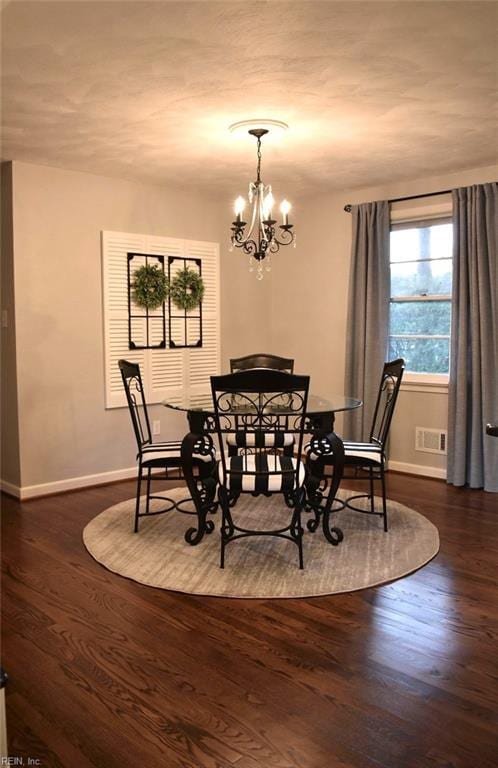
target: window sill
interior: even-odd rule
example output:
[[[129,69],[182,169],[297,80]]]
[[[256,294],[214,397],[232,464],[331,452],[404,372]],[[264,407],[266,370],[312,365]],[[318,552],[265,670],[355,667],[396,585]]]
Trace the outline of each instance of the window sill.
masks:
[[[401,385],[401,389],[405,391],[444,394],[448,394],[449,374],[420,374],[409,372],[404,375]]]

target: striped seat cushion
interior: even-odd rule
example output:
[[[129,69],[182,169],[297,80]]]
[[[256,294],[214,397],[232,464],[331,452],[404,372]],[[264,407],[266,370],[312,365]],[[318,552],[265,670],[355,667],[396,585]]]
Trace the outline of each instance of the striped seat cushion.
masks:
[[[254,492],[258,493],[277,492],[292,492],[296,487],[296,459],[287,456],[262,454],[227,457],[226,462],[227,473],[225,478],[221,461],[218,468],[220,484],[232,491],[239,492]],[[303,485],[305,478],[305,468],[300,462],[298,488]]]
[[[174,460],[181,462],[181,448],[182,442],[160,442],[147,445],[142,448],[142,455],[143,459],[142,463],[145,464],[149,461]],[[194,460],[206,462],[212,462],[215,458],[215,452],[205,455],[194,452],[193,455]]]
[[[243,448],[247,447],[268,448],[281,448],[294,445],[294,434],[281,431],[272,432],[258,431],[247,431],[241,430],[229,435],[228,433],[226,441],[227,445]]]
[[[350,459],[358,460],[358,464],[361,461],[366,461],[367,463],[382,464],[382,449],[378,444],[372,443],[366,443],[352,442],[344,441],[345,458],[346,462]]]
[[[380,445],[373,443],[364,443],[344,441],[345,461],[348,462],[348,459],[352,459],[355,463],[359,464],[363,461],[368,464],[373,463],[378,465],[382,464],[382,451]],[[304,449],[308,459],[312,461],[323,459],[326,464],[328,460],[333,462],[333,454],[321,454],[314,452],[309,442]]]

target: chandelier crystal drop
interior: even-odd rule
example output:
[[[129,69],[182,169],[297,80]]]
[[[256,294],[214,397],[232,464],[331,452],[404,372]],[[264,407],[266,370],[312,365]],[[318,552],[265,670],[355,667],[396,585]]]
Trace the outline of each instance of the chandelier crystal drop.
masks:
[[[246,200],[241,196],[237,197],[234,205],[235,219],[232,223],[231,247],[241,248],[249,257],[249,267],[251,272],[256,270],[256,276],[259,280],[263,279],[264,271],[270,271],[271,267],[270,258],[271,254],[278,252],[281,246],[288,245],[295,241],[295,235],[292,224],[288,224],[291,205],[287,200],[283,200],[280,206],[282,221],[276,229],[277,220],[273,218],[273,209],[275,205],[271,185],[265,185],[261,179],[261,138],[268,133],[268,129],[262,128],[255,128],[247,131],[257,139],[257,179],[249,184],[248,199],[250,209],[249,223],[243,220],[243,215],[246,205]],[[265,270],[262,262],[266,257]]]

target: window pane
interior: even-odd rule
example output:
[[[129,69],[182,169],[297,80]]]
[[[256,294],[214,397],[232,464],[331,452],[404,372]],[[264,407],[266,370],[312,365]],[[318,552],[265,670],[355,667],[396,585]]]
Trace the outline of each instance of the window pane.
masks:
[[[452,262],[450,258],[441,260],[419,261],[405,261],[391,264],[391,296],[440,295],[450,295],[452,286]]]
[[[390,306],[390,333],[394,335],[401,334],[444,335],[450,334],[451,314],[451,301],[417,301],[415,302],[392,302]]]
[[[452,234],[453,230],[451,222],[423,227],[415,227],[396,230],[391,231],[390,242],[390,262],[397,262],[412,261],[423,258],[437,259],[442,258],[452,258]]]
[[[390,246],[391,272],[391,297],[416,298],[426,296],[444,296],[448,298],[440,301],[390,301],[390,358],[403,357],[407,364],[407,370],[422,373],[447,373],[449,368],[449,339],[423,338],[412,338],[416,336],[449,336],[451,328],[452,258],[453,226],[451,220],[421,221],[396,227],[391,231]]]
[[[389,359],[393,359],[401,357],[406,361],[406,371],[426,373],[449,373],[449,339],[389,339]]]

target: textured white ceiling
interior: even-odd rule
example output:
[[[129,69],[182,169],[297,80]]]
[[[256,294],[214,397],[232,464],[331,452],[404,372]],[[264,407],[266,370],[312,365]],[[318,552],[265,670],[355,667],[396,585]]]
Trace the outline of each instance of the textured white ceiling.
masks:
[[[498,3],[489,2],[189,2],[27,2],[13,0],[3,9],[3,157],[115,176],[234,193],[255,175],[255,141],[247,136],[237,139],[228,132],[228,124],[253,116],[282,119],[291,125],[288,135],[263,145],[263,177],[266,182],[291,181],[294,190],[348,189],[497,163],[496,119]]]

